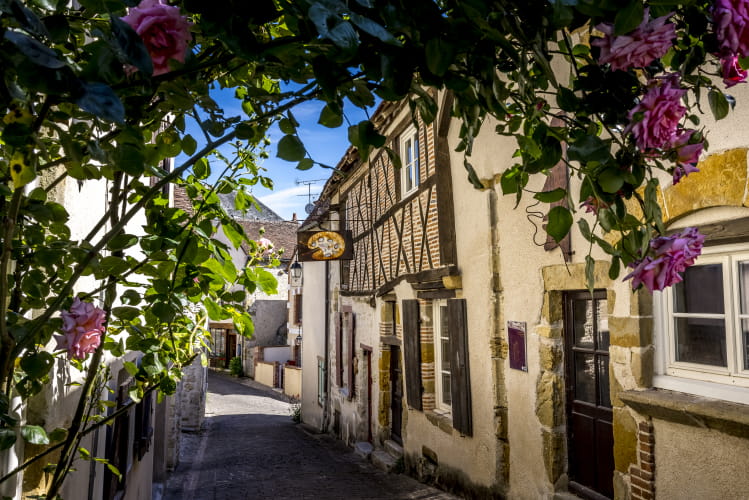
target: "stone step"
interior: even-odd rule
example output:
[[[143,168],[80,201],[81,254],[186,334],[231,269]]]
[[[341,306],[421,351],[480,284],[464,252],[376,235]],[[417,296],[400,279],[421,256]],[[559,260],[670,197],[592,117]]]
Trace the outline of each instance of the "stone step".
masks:
[[[354,446],[354,450],[357,455],[365,459],[368,459],[374,450],[372,444],[365,442],[357,442]]]
[[[384,443],[384,450],[396,459],[403,458],[403,447],[394,441],[390,440],[386,440]]]
[[[383,450],[376,450],[371,453],[370,458],[373,464],[380,469],[386,472],[390,472],[396,467],[398,460],[385,451]]]

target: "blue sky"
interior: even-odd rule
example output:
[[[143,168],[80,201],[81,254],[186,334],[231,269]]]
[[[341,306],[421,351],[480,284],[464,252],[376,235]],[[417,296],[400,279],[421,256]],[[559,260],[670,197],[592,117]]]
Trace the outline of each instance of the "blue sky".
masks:
[[[296,163],[291,163],[276,157],[276,143],[284,136],[275,124],[269,131],[269,137],[272,143],[269,149],[269,158],[262,161],[262,167],[266,169],[265,175],[273,180],[274,189],[270,191],[259,185],[255,186],[253,193],[256,197],[286,220],[291,220],[295,212],[300,220],[307,218],[304,208],[308,201],[308,191],[312,192],[312,202],[316,199],[326,180],[333,172],[317,165],[306,171],[296,170]],[[347,125],[346,120],[341,127],[333,129],[316,124],[324,104],[315,101],[301,104],[292,110],[294,116],[299,123],[298,134],[314,160],[327,165],[335,166],[348,148]],[[240,101],[234,98],[233,89],[219,92],[212,92],[212,96],[223,109],[226,116],[238,116],[246,117],[241,108]],[[364,111],[347,102],[344,112],[350,123],[355,124],[367,118]],[[199,141],[203,135],[194,124],[187,123],[187,132]],[[227,156],[231,154],[231,148],[219,149]],[[309,187],[301,181],[317,181]]]

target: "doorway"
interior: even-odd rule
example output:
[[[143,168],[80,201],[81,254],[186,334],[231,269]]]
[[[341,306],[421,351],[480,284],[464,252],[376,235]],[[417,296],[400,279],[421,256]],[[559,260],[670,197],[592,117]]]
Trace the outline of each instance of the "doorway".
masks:
[[[565,294],[565,325],[566,407],[568,442],[568,458],[569,490],[580,496],[591,499],[613,499],[613,475],[614,471],[612,411],[609,388],[609,335],[607,311],[608,306],[605,291],[595,291],[592,295],[586,291]]]
[[[402,372],[400,360],[400,347],[391,344],[390,349],[390,370],[389,370],[391,386],[391,439],[402,446],[402,419],[403,405]]]

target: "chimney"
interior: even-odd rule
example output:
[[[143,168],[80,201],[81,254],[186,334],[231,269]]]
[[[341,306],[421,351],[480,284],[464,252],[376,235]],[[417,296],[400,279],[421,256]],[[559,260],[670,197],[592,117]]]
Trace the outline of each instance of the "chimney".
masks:
[[[295,211],[292,216],[292,222],[298,222],[297,215]]]

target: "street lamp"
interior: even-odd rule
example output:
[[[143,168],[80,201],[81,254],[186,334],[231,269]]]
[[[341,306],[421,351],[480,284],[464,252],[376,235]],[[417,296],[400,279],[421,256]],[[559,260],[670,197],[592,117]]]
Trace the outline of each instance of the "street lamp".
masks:
[[[302,338],[301,334],[298,334],[295,339],[295,344],[296,346],[300,346],[302,343]]]
[[[298,261],[293,263],[290,267],[290,272],[291,282],[293,286],[301,286],[301,282],[303,273],[303,269],[301,264]]]

